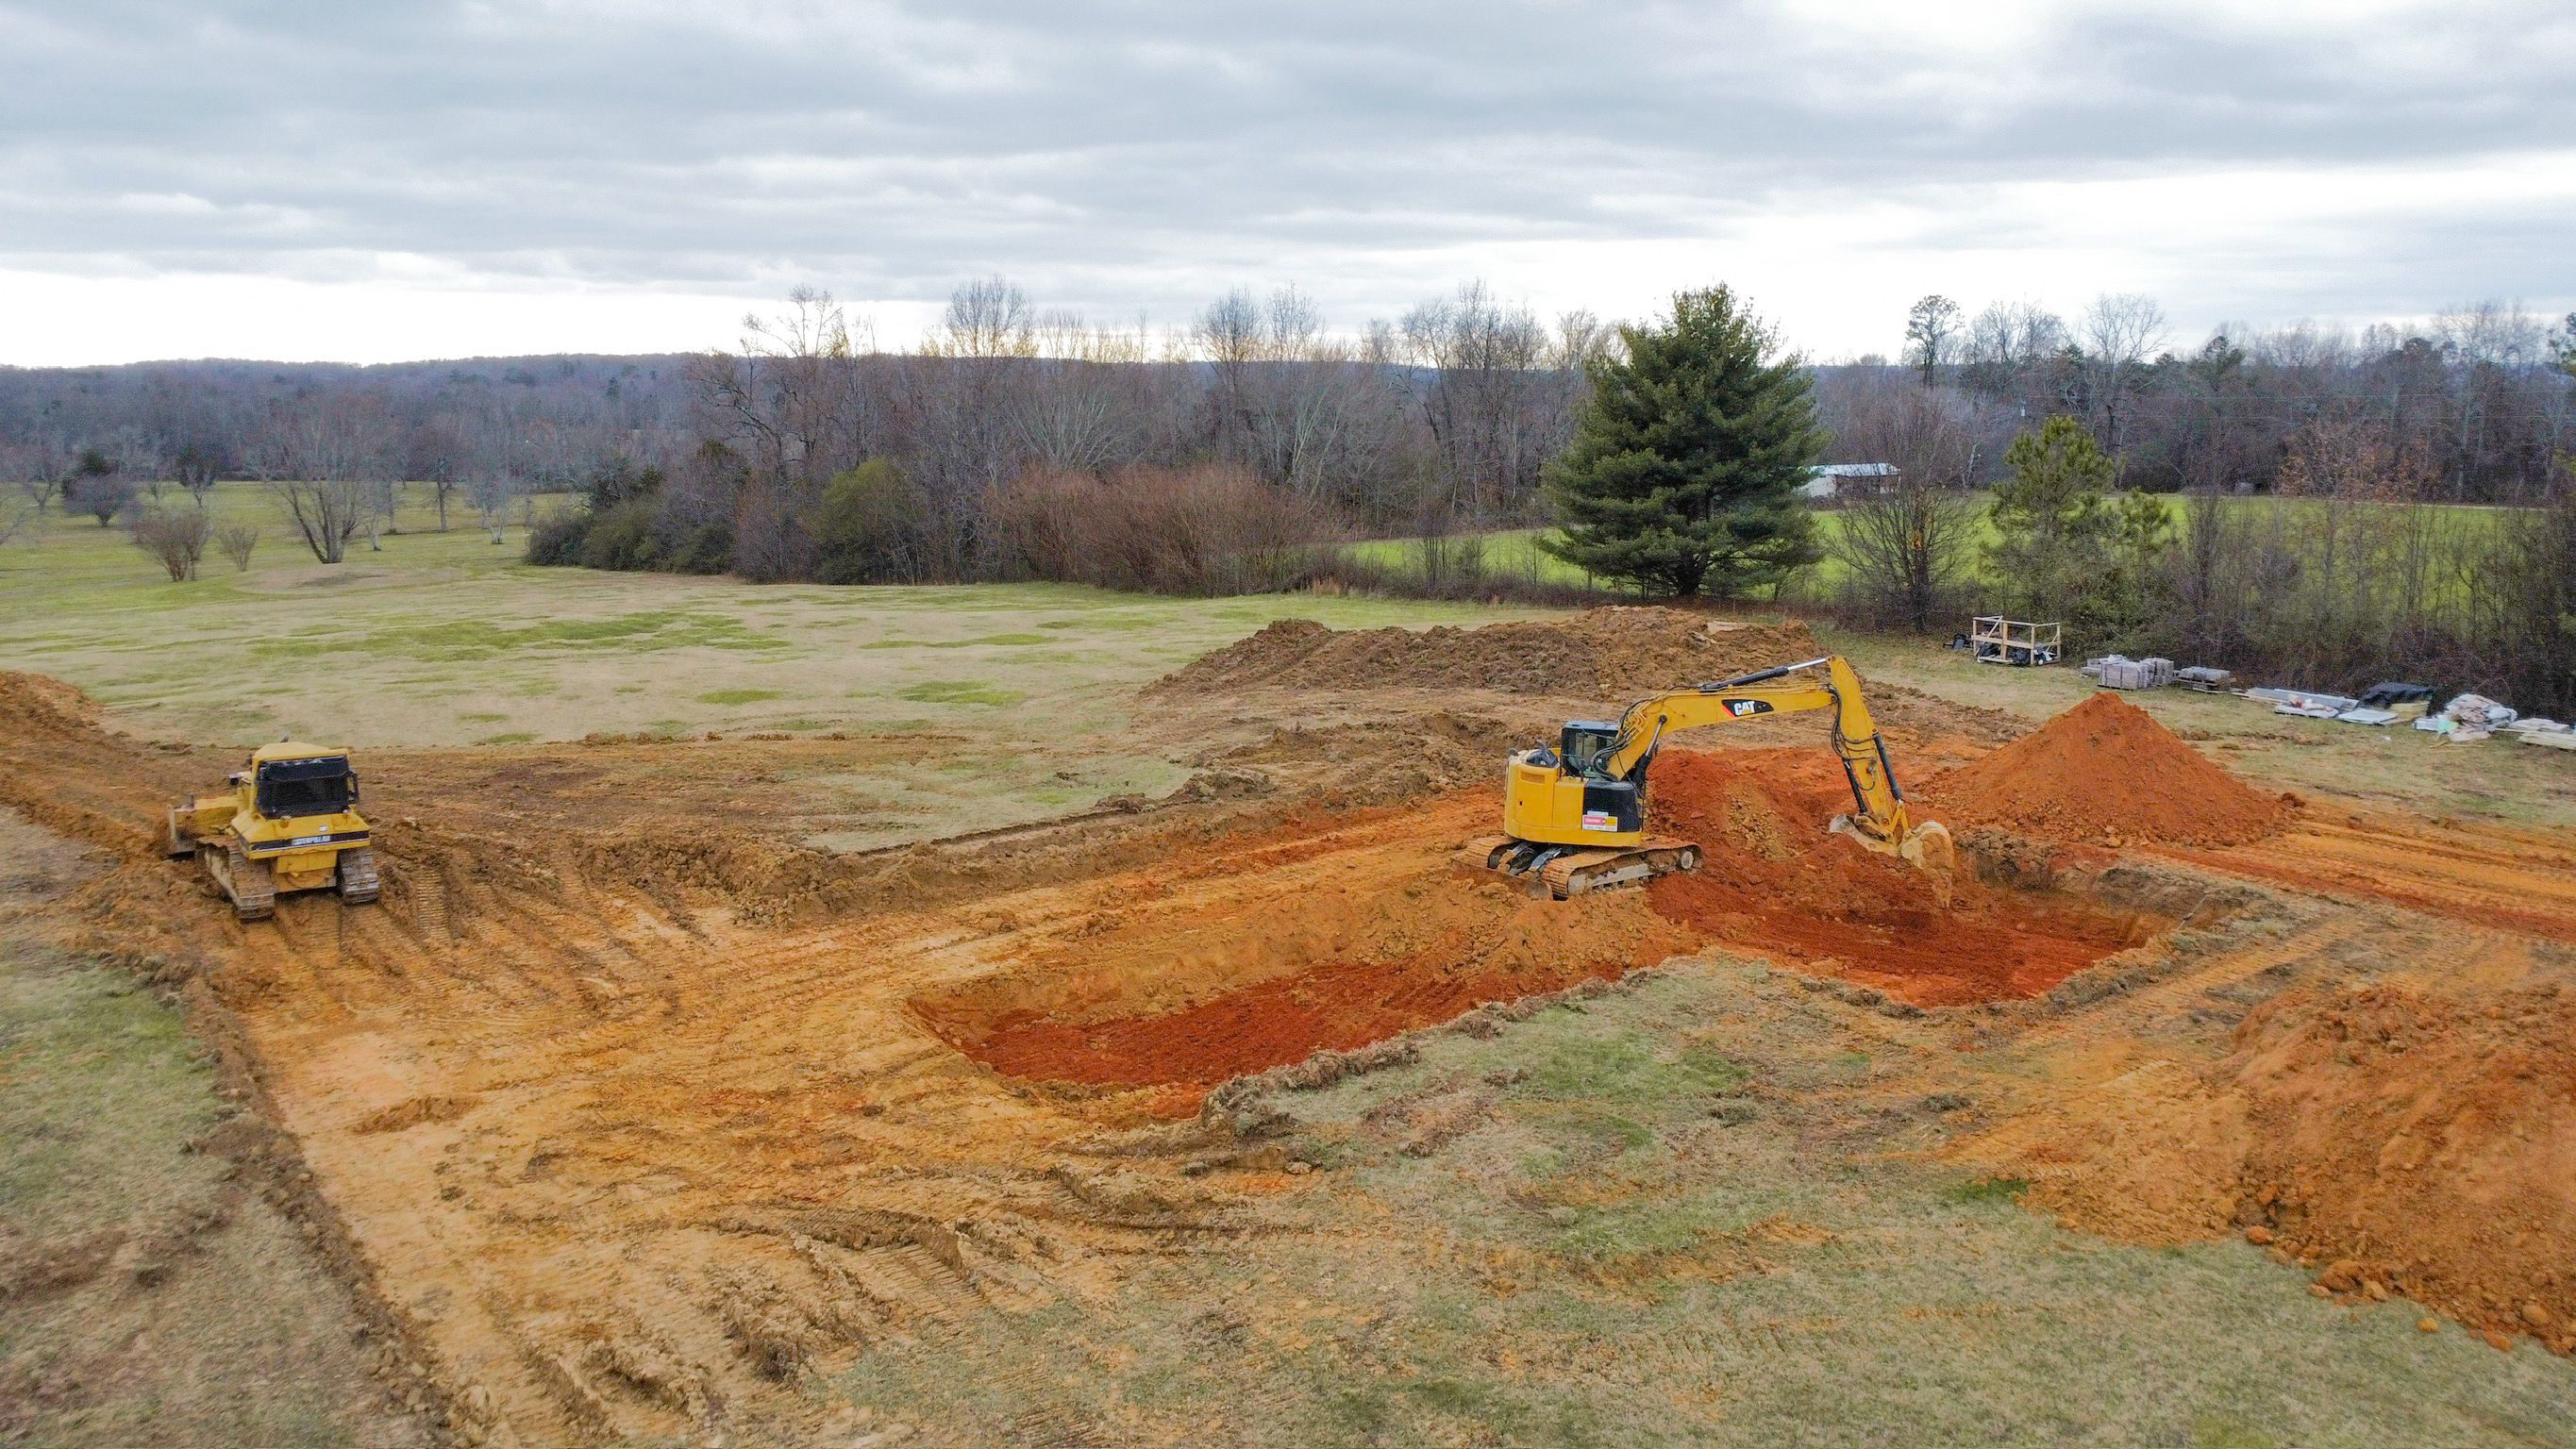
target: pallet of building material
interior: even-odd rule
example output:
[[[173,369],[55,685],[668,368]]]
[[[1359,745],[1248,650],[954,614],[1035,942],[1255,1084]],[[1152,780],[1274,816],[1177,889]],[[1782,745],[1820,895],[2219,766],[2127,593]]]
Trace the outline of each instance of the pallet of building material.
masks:
[[[2516,736],[2525,743],[2561,750],[2576,750],[2576,730],[2563,730],[2557,731],[2528,731],[2516,732]]]
[[[2175,670],[2175,682],[2185,688],[2204,693],[2224,692],[2233,687],[2234,677],[2231,671],[2206,666],[2192,666]]]
[[[2331,719],[2360,705],[2360,700],[2350,697],[2269,687],[2259,687],[2244,691],[2247,697],[2274,705],[2278,714],[2320,719]]]
[[[2336,721],[2351,724],[2375,726],[2385,726],[2393,722],[2397,717],[2391,710],[2357,707],[2328,716]]]
[[[2131,660],[2119,654],[2088,663],[2088,669],[2104,687],[2128,690],[2163,688],[2174,682],[2174,668],[2170,660],[2158,658]]]

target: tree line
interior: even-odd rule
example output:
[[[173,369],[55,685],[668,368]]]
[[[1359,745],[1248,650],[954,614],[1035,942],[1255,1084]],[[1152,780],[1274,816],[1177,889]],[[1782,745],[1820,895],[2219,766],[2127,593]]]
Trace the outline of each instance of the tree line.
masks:
[[[2522,513],[2481,525],[2406,504],[2547,505],[2566,496],[2576,317],[2552,325],[2498,303],[2458,309],[2409,326],[2221,328],[2195,345],[2177,339],[2152,298],[2108,294],[2069,319],[2026,301],[1968,309],[1934,295],[1910,309],[1899,356],[1810,365],[1723,290],[1685,294],[1654,324],[1615,327],[1581,312],[1547,320],[1475,283],[1355,330],[1334,328],[1296,288],[1225,293],[1176,328],[1091,323],[992,278],[958,287],[936,329],[912,350],[886,351],[826,293],[801,289],[724,351],[678,357],[519,359],[352,369],[207,362],[77,370],[0,370],[0,469],[39,510],[58,501],[111,522],[187,530],[167,498],[234,477],[264,480],[286,531],[326,561],[395,527],[406,496],[498,526],[515,506],[539,561],[848,582],[1054,577],[1197,593],[1280,586],[1310,577],[1332,541],[1360,532],[1450,539],[1509,524],[1565,525],[1554,546],[1605,583],[1649,592],[1794,598],[1883,624],[1943,628],[1967,605],[2062,617],[2087,644],[2185,648],[2323,674],[2407,655],[2492,673],[2507,624],[2460,613],[2496,605],[2500,538],[2526,562],[2549,553]],[[1889,463],[1889,477],[1853,482],[1827,529],[1785,497],[1817,461]],[[1757,440],[1667,406],[1678,395],[1763,411],[1779,428]],[[2298,501],[2289,511],[2223,506],[2249,493]],[[1501,584],[1468,567],[1448,587],[1489,592]],[[577,494],[539,519],[530,498]]]

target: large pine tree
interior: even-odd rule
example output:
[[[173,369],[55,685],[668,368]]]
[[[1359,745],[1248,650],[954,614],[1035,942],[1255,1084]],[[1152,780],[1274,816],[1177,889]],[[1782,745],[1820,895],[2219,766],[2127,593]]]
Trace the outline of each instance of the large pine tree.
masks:
[[[1795,496],[1827,440],[1816,419],[1811,380],[1796,356],[1773,357],[1774,337],[1726,286],[1675,295],[1671,317],[1656,325],[1622,327],[1626,355],[1593,363],[1591,400],[1572,441],[1546,471],[1546,487],[1567,526],[1547,549],[1592,572],[1677,596],[1737,597],[1819,557],[1811,517]]]

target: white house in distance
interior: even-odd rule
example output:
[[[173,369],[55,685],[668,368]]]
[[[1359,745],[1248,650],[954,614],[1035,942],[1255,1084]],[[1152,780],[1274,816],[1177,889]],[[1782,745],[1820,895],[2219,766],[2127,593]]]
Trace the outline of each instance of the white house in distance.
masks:
[[[1808,479],[1796,489],[1800,497],[1812,500],[1827,500],[1835,497],[1844,486],[1861,482],[1875,482],[1900,476],[1900,470],[1892,464],[1880,462],[1817,465],[1807,469]]]

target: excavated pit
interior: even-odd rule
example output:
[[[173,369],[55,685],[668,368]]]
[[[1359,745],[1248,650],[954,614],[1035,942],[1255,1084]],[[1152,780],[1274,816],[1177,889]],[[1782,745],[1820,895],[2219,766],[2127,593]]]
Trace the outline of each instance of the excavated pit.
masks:
[[[1659,828],[1704,842],[1708,862],[1697,872],[1660,878],[1649,887],[1552,902],[1447,859],[1445,847],[1483,825],[1491,800],[1470,793],[1413,815],[1412,836],[1311,842],[1291,878],[1268,852],[1237,876],[1199,874],[1188,893],[1171,897],[1150,872],[1122,907],[1024,949],[988,976],[912,999],[914,1017],[961,1053],[1009,1077],[1089,1088],[1155,1088],[1153,1107],[1176,1115],[1194,1110],[1205,1090],[1227,1079],[1444,1021],[1488,1002],[1552,991],[1712,946],[1763,956],[1795,971],[1847,980],[1922,1008],[2037,996],[2105,957],[2152,943],[2172,922],[2069,892],[1983,884],[1972,850],[1955,880],[1941,879],[1827,833],[1826,822],[1849,803],[1833,760],[1812,750],[1666,751],[1649,785]]]

